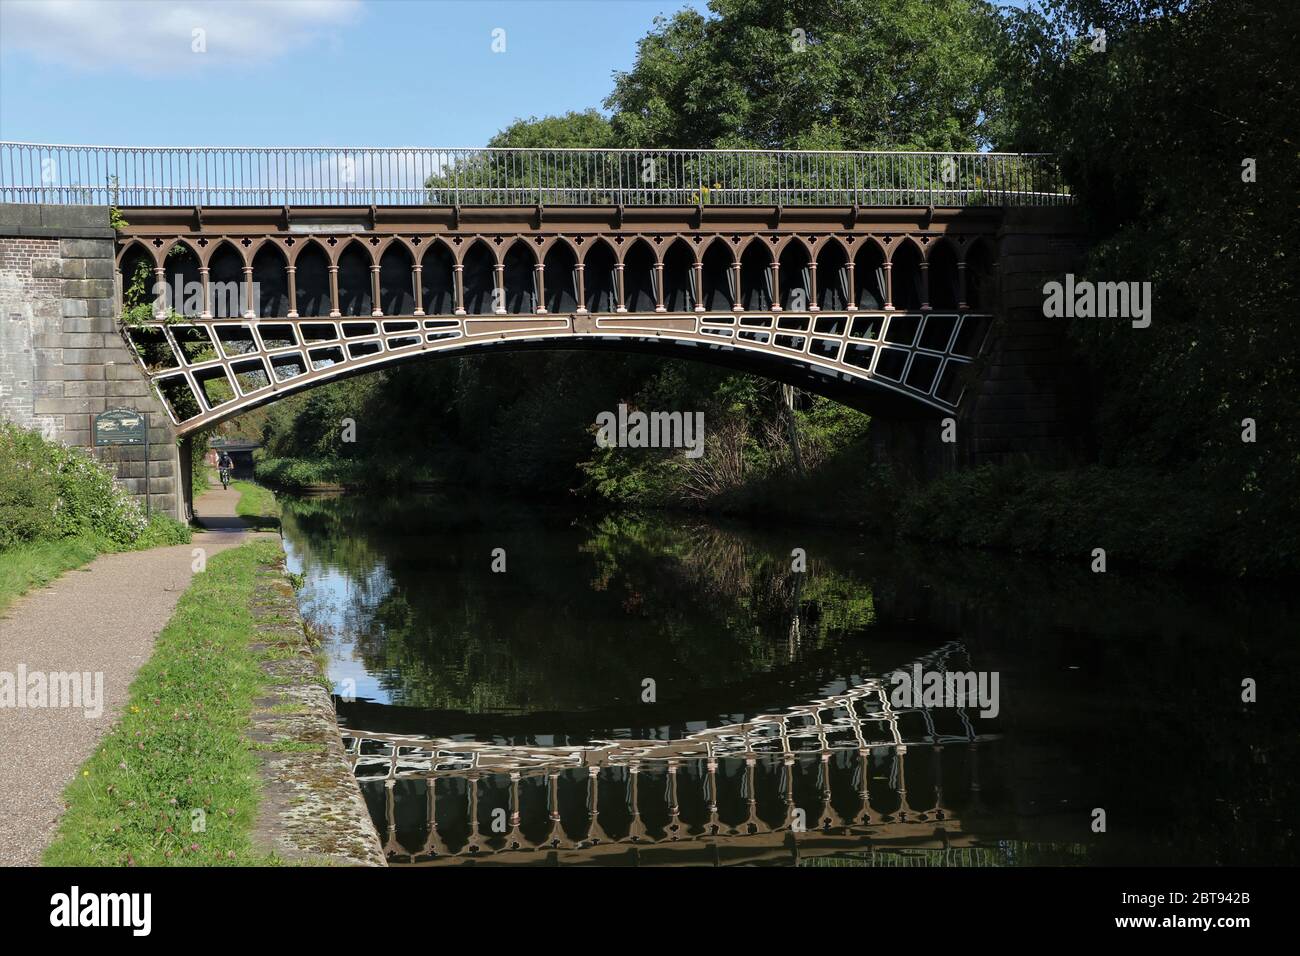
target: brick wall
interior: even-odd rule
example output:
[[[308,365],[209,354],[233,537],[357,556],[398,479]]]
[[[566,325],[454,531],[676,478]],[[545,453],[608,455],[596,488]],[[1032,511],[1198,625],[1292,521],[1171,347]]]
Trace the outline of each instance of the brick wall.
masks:
[[[114,241],[106,207],[0,205],[0,417],[40,431],[48,438],[68,444],[91,448],[93,416],[111,407],[126,407],[150,413],[150,498],[154,509],[182,518],[186,496],[177,494],[180,465],[175,433],[169,419],[119,331],[116,316]],[[133,495],[144,498],[144,448],[121,446],[94,450],[100,460],[111,463],[121,484]]]

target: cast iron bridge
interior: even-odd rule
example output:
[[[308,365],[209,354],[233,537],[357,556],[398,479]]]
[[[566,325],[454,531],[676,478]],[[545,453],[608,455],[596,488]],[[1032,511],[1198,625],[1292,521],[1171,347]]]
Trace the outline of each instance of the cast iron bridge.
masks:
[[[0,202],[109,204],[121,212],[117,258],[123,330],[182,436],[310,385],[426,355],[540,347],[655,351],[747,369],[868,408],[903,415],[943,415],[958,408],[999,300],[998,258],[1010,208],[1069,204],[1051,158],[1041,154],[704,150],[122,148],[0,143]]]

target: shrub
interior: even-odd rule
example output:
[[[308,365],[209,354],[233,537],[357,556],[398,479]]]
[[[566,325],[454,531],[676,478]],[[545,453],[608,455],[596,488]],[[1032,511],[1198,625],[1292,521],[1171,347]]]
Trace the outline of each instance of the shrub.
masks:
[[[267,486],[295,490],[299,490],[315,485],[335,483],[336,468],[325,462],[293,458],[264,458],[260,457],[255,460],[254,469],[255,480]]]
[[[152,514],[144,531],[132,544],[135,548],[140,549],[190,543],[193,534],[188,526],[167,515],[155,513]]]
[[[1144,469],[1091,467],[1073,471],[1038,471],[1024,465],[1010,464],[958,472],[913,490],[904,497],[898,512],[898,532],[906,537],[973,547],[1041,554],[1077,561],[1089,560],[1093,548],[1105,548],[1108,559],[1169,568],[1208,566],[1233,571],[1231,558],[1221,547],[1230,518],[1214,504],[1214,496],[1194,482]]]
[[[22,542],[59,537],[56,519],[58,499],[58,484],[53,470],[45,466],[44,444],[39,435],[8,424],[0,424],[0,551]]]
[[[85,536],[102,538],[109,547],[140,547],[188,540],[188,529],[162,514],[147,520],[141,504],[116,485],[110,472],[80,449],[66,447],[8,422],[0,425],[0,550],[23,542]]]

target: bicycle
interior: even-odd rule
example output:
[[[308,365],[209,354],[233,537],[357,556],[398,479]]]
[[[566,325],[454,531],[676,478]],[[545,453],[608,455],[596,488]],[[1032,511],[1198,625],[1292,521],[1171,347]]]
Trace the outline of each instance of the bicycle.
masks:
[[[230,481],[230,473],[229,469],[224,467],[220,469],[219,475],[223,490],[228,490]]]

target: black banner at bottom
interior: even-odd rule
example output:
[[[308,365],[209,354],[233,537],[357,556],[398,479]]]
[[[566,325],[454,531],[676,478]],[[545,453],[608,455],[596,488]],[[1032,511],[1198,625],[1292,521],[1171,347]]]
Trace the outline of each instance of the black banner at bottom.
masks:
[[[544,877],[536,870],[473,865],[420,872],[294,867],[263,869],[0,869],[0,906],[10,930],[27,935],[98,937],[113,944],[200,942],[241,936],[259,946],[278,941],[347,944],[386,938],[417,943],[430,939],[489,937],[502,931],[568,923],[595,932],[637,932],[639,928],[726,928],[729,935],[767,934],[774,921],[824,942],[832,927],[888,921],[887,925],[959,934],[995,932],[1000,939],[1046,939],[1101,935],[1184,938],[1192,933],[1228,943],[1240,934],[1283,926],[1283,901],[1294,874],[1274,869],[817,869],[726,868],[672,869],[556,868]]]

